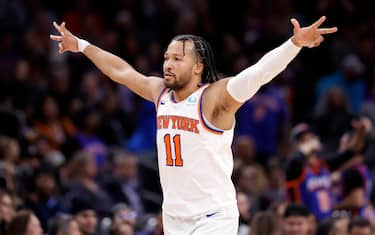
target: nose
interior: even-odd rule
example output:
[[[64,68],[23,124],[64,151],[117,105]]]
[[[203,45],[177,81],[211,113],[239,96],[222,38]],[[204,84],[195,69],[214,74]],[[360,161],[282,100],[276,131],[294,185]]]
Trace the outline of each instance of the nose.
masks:
[[[172,69],[173,65],[172,60],[168,59],[169,60],[165,60],[164,65],[165,72],[166,71],[170,71]]]

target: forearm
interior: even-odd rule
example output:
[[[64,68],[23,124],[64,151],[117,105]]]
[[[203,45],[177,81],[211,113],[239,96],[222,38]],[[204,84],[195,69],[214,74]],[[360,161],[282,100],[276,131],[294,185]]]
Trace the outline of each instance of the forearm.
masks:
[[[282,71],[284,70],[289,63],[293,60],[300,50],[301,48],[296,46],[290,39],[284,43],[280,46],[264,55],[257,63],[250,67],[244,70],[230,80],[227,85],[227,89],[230,95],[237,101],[242,103],[253,96],[261,86],[265,84],[271,80]]]
[[[123,60],[117,56],[112,54],[93,45],[89,45],[83,50],[81,50],[104,74],[114,81],[124,85],[128,87],[132,91],[144,98],[150,101],[154,102],[156,98],[159,94],[163,84],[162,79],[155,77],[148,77],[136,71],[133,67]]]
[[[137,73],[129,64],[117,56],[106,51],[96,46],[91,44],[83,50],[84,55],[88,58],[107,76],[113,80],[120,83],[127,85],[125,79],[129,77],[124,75],[133,73]]]

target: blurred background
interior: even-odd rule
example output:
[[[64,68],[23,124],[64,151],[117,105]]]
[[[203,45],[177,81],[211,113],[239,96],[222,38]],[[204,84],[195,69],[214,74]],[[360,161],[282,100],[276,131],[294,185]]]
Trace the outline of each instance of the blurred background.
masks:
[[[241,217],[239,234],[249,234],[256,214],[270,211],[280,217],[280,228],[287,235],[288,201],[306,207],[310,214],[306,216],[297,208],[295,215],[305,218],[309,225],[304,234],[314,234],[323,221],[333,227],[338,213],[349,219],[343,227],[347,228],[350,219],[359,216],[372,224],[375,218],[372,181],[375,167],[375,133],[372,128],[375,118],[375,21],[371,1],[337,0],[248,0],[226,1],[202,0],[72,0],[58,1],[36,0],[0,0],[0,233],[12,235],[8,230],[24,216],[30,224],[35,219],[40,222],[43,233],[54,234],[59,230],[76,228],[80,234],[162,234],[160,215],[162,198],[158,175],[155,144],[155,109],[153,104],[134,95],[125,87],[113,82],[96,69],[92,63],[81,54],[66,53],[60,56],[57,44],[49,39],[49,34],[57,34],[51,23],[65,21],[68,29],[78,36],[123,58],[143,74],[161,76],[164,50],[173,36],[180,34],[194,34],[202,36],[213,46],[220,77],[232,76],[259,60],[265,53],[286,41],[292,34],[291,16],[297,18],[302,26],[309,25],[323,15],[328,16],[324,26],[338,26],[339,32],[328,36],[319,48],[303,49],[286,70],[264,87],[238,111],[233,148],[235,164],[233,180],[237,189]],[[25,224],[25,234],[33,234]]]

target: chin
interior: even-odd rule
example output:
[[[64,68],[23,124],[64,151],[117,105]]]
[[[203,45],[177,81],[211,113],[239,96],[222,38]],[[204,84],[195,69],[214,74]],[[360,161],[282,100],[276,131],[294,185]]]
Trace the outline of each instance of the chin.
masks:
[[[179,88],[178,84],[177,84],[173,82],[171,83],[172,82],[168,82],[164,80],[164,84],[167,88],[171,88],[171,89],[175,90]]]

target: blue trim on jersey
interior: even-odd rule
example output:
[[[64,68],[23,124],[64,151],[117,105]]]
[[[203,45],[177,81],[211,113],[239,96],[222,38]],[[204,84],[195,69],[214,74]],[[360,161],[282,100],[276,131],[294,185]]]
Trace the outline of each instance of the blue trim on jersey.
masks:
[[[214,132],[219,134],[223,134],[224,131],[219,129],[214,128],[207,124],[207,123],[203,115],[202,106],[203,97],[205,90],[206,92],[206,87],[202,92],[200,98],[200,107],[199,114],[201,118],[202,122],[202,126],[203,125],[208,129]]]

